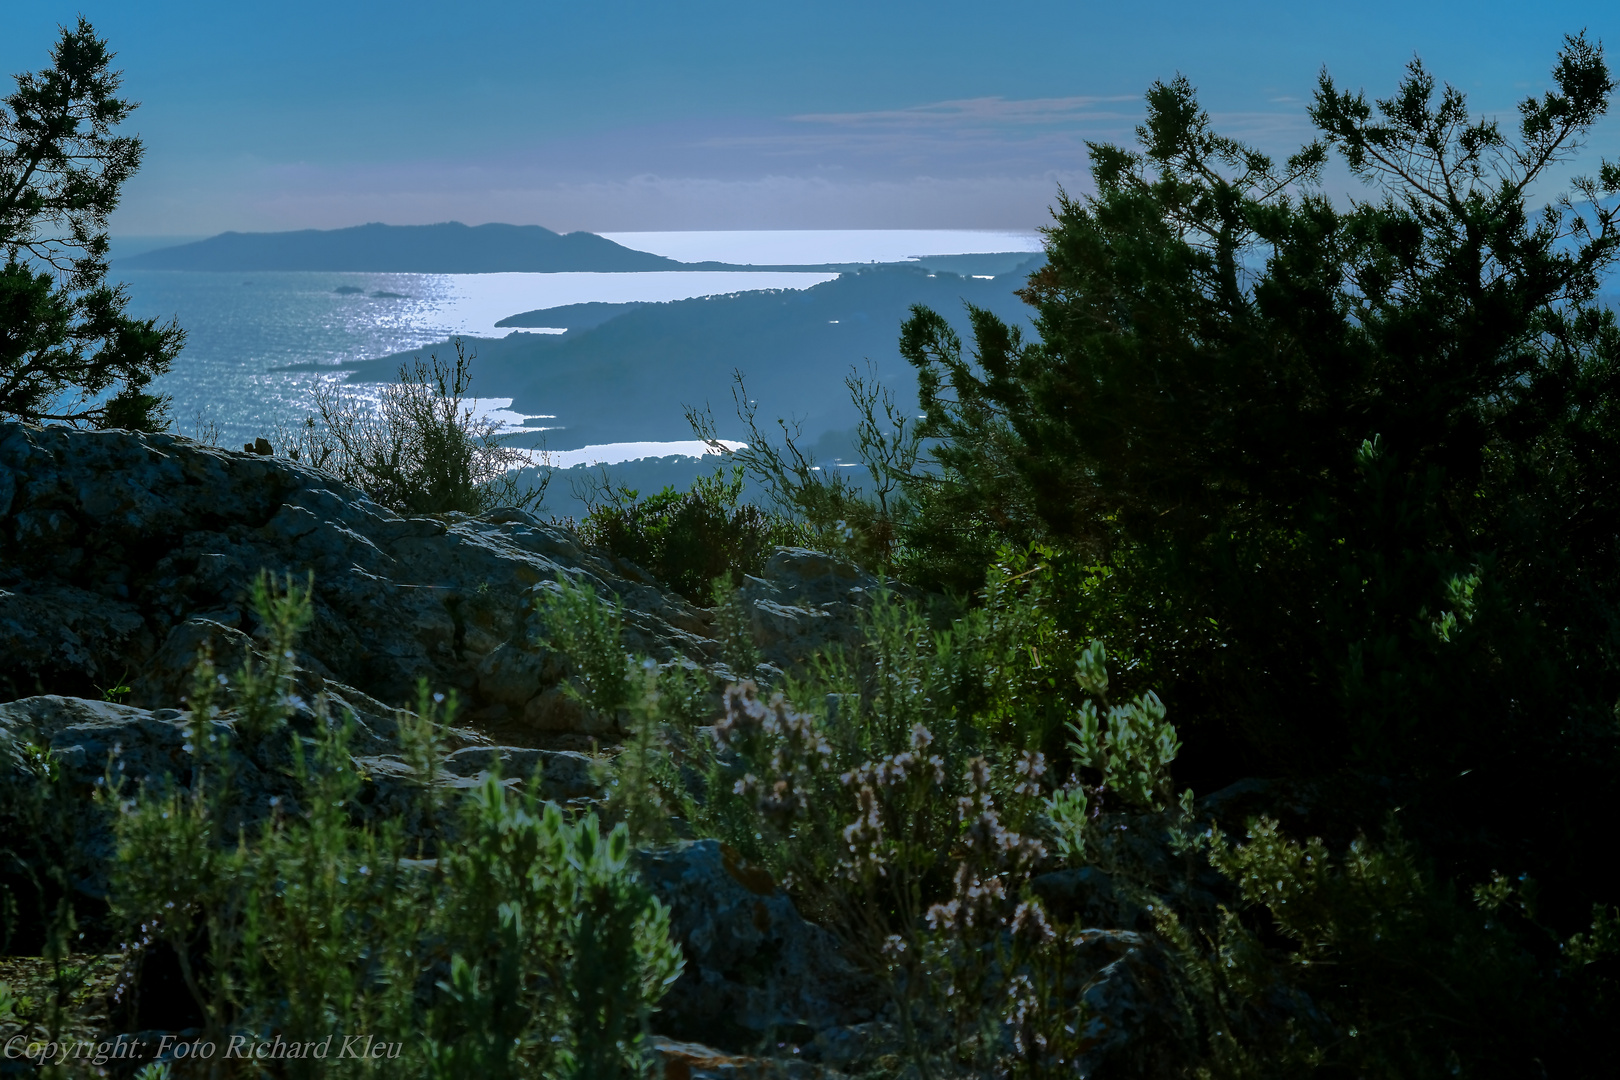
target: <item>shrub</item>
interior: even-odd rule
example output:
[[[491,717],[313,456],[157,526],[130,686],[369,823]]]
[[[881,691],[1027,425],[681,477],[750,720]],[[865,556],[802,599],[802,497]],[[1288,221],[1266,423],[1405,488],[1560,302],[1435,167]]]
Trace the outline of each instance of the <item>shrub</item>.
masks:
[[[536,600],[536,610],[542,629],[542,643],[569,658],[572,678],[563,688],[567,695],[599,716],[610,727],[617,725],[619,711],[631,701],[630,671],[632,662],[622,647],[622,611],[613,597],[598,598],[593,585],[558,571],[555,590],[544,591]]]
[[[742,468],[734,468],[729,475],[722,471],[697,479],[689,491],[679,492],[671,486],[643,500],[637,490],[608,484],[600,488],[578,530],[582,539],[642,567],[696,604],[708,604],[712,582],[721,577],[759,573],[776,546],[796,542],[799,533],[779,516],[740,502],[744,480]]]
[[[1574,938],[1536,920],[1532,886],[1492,877],[1463,902],[1392,828],[1381,842],[1353,838],[1334,854],[1323,839],[1293,840],[1274,819],[1255,817],[1235,844],[1172,778],[1181,743],[1160,699],[1148,689],[1124,696],[1101,641],[1075,651],[1056,636],[1041,659],[1004,648],[1054,632],[1040,609],[1045,566],[1001,582],[990,610],[965,614],[947,630],[931,630],[914,608],[880,597],[856,654],[824,660],[811,675],[770,696],[745,683],[728,689],[693,822],[775,875],[883,986],[919,1075],[1067,1075],[1079,1068],[1136,1076],[1281,1077],[1335,1069],[1366,1076],[1519,1075],[1554,1057],[1580,1076],[1591,1067],[1580,1048],[1547,1037],[1552,1030],[1593,1039],[1615,988],[1596,973],[1615,948],[1617,919],[1604,909]],[[1094,1021],[1081,991],[1098,975],[1094,924],[1046,910],[1031,884],[1038,874],[1082,869],[1142,921],[1120,927],[1138,966],[1108,985],[1141,1012],[1129,1038],[1106,1038],[1108,1020]],[[1067,716],[1061,745],[1018,750],[1012,739],[1049,737],[1053,710]],[[1055,668],[1067,678],[1026,693]],[[987,628],[1015,627],[1004,640]]]
[[[471,360],[459,338],[454,341],[455,361],[448,364],[432,353],[427,364],[401,365],[398,382],[385,386],[375,408],[333,386],[320,386],[315,393],[316,412],[295,429],[277,435],[288,456],[326,470],[359,487],[378,502],[402,514],[480,513],[501,505],[532,509],[541,504],[549,474],[543,471],[540,485],[524,490],[519,488],[515,470],[529,460],[525,453],[500,442],[497,422],[476,416],[464,397],[471,383]]]
[[[711,596],[715,615],[713,627],[714,636],[721,644],[721,660],[736,677],[743,678],[752,676],[763,659],[754,637],[750,609],[738,584],[729,575],[714,579]]]
[[[836,932],[852,955],[879,980],[906,1035],[909,1057],[925,1076],[966,1065],[990,1067],[1001,1059],[1012,1012],[1032,1031],[1058,1016],[1059,1008],[1037,1022],[1034,1000],[1050,986],[1006,980],[1048,944],[1038,906],[1021,908],[1020,884],[1040,860],[1044,845],[1020,830],[1035,823],[1033,788],[1008,781],[1020,767],[1044,769],[1039,751],[1010,752],[1001,740],[1042,734],[1034,723],[1014,721],[1006,712],[1008,689],[1029,674],[1031,654],[998,637],[995,618],[967,617],[947,631],[933,631],[916,607],[885,593],[873,605],[861,648],[852,655],[822,657],[809,675],[768,696],[746,681],[727,690],[701,797],[691,809],[696,823],[784,881],[806,911]],[[1024,625],[1033,615],[1006,616],[1029,599],[1008,586],[994,605],[1003,627]],[[999,937],[1015,920],[1020,932],[1007,942]]]
[[[667,939],[667,914],[628,868],[628,831],[622,825],[605,836],[593,814],[570,821],[528,787],[510,789],[494,775],[464,798],[443,823],[457,839],[426,861],[405,831],[407,819],[428,830],[441,821],[439,781],[442,729],[453,720],[453,702],[442,714],[430,705],[398,725],[405,756],[413,765],[416,812],[398,820],[366,820],[361,809],[369,781],[348,752],[353,720],[335,720],[316,702],[312,731],[287,726],[296,706],[283,679],[249,676],[236,698],[237,714],[260,717],[254,737],[211,704],[217,677],[205,666],[192,699],[191,779],[120,792],[110,777],[102,799],[115,811],[116,859],[111,883],[114,912],[140,955],[161,944],[173,954],[209,1038],[303,1042],[361,1034],[389,1045],[385,1059],[288,1060],[289,1075],[379,1074],[618,1077],[643,1075],[647,1014],[681,968],[678,950]],[[307,592],[263,587],[256,591],[260,620],[284,634],[308,619]],[[247,803],[242,770],[280,761],[288,771],[286,789],[261,806]]]
[[[906,486],[920,474],[917,468],[922,449],[914,423],[889,390],[879,383],[873,370],[864,378],[854,371],[844,380],[860,418],[855,431],[857,448],[869,482],[864,485],[855,482],[840,469],[824,469],[799,446],[800,426],[779,418],[780,446],[759,425],[757,403],[749,397],[741,373],[736,374],[733,395],[739,418],[747,428],[747,442],[739,449],[719,439],[715,422],[709,410],[687,409],[687,418],[695,433],[715,451],[735,461],[734,469],[751,476],[763,486],[779,515],[797,525],[798,541],[823,550],[843,554],[870,568],[889,566],[904,557],[900,532],[913,511]]]

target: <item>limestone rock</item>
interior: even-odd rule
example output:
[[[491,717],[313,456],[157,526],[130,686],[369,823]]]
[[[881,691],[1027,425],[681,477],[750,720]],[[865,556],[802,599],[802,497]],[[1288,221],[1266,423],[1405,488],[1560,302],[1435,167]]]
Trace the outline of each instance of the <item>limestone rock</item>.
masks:
[[[258,632],[246,596],[259,569],[315,579],[315,619],[301,646],[307,668],[388,703],[410,702],[418,677],[440,690],[456,689],[473,712],[494,706],[517,714],[565,674],[567,665],[535,649],[534,599],[564,571],[625,605],[628,646],[666,661],[678,655],[704,661],[715,646],[700,634],[705,617],[677,596],[615,574],[606,560],[582,548],[571,532],[511,509],[474,517],[401,518],[325,474],[289,460],[221,450],[168,435],[77,431],[6,424],[0,426],[0,686],[12,697],[43,691],[94,697],[123,682],[133,687],[132,703],[156,708],[177,706],[187,691],[191,656],[211,636],[218,649],[235,649]],[[503,645],[507,661],[484,664]]]
[[[149,710],[110,702],[53,695],[40,695],[0,704],[0,784],[29,783],[25,759],[48,751],[73,807],[66,828],[74,836],[73,851],[85,875],[80,887],[98,895],[104,883],[105,861],[112,849],[109,820],[95,808],[93,795],[108,782],[127,795],[138,785],[192,784],[199,764],[190,714],[174,709]],[[263,818],[278,801],[295,806],[289,734],[311,735],[324,718],[306,701],[289,721],[290,731],[256,741],[241,737],[229,712],[208,724],[207,738],[224,740],[234,771],[230,802],[243,825]],[[387,711],[350,689],[358,707],[329,689],[326,715],[353,717],[352,750],[366,780],[357,808],[364,817],[400,817],[411,834],[420,831],[423,824],[411,819],[413,777],[392,736],[394,720]],[[451,751],[440,781],[451,787],[472,786],[498,760],[503,776],[520,776],[534,752],[479,745],[481,737],[465,729],[451,729],[448,738]],[[549,797],[571,798],[589,790],[573,754],[542,781]],[[481,763],[482,768],[456,771],[451,765]]]
[[[754,636],[768,665],[784,671],[800,667],[812,656],[829,647],[853,647],[859,640],[857,615],[869,603],[880,585],[876,579],[845,560],[803,548],[782,548],[769,559],[761,577],[746,576],[739,591],[748,611]]]
[[[221,670],[228,670],[261,633],[247,600],[259,570],[314,580],[314,620],[299,647],[310,693],[332,681],[390,706],[413,703],[418,679],[458,693],[468,716],[510,739],[525,732],[611,735],[557,690],[569,663],[543,648],[534,602],[563,572],[614,598],[624,609],[626,649],[724,674],[709,615],[622,562],[583,547],[571,530],[507,507],[480,516],[400,517],[319,470],[282,458],[217,449],[171,435],[44,428],[0,423],[0,699],[51,692],[93,698],[124,684],[131,705],[177,708],[188,694],[196,650],[211,641]],[[855,614],[878,584],[847,561],[802,549],[782,549],[743,590],[766,662],[786,670],[824,647],[855,640]]]
[[[686,968],[661,1005],[657,1028],[669,1034],[738,1049],[751,1048],[767,1037],[797,1041],[829,1027],[860,1022],[872,1018],[872,989],[840,952],[836,941],[827,931],[802,919],[790,900],[763,871],[741,865],[735,854],[712,839],[641,854],[639,869],[660,900],[672,908],[672,935],[682,946]]]

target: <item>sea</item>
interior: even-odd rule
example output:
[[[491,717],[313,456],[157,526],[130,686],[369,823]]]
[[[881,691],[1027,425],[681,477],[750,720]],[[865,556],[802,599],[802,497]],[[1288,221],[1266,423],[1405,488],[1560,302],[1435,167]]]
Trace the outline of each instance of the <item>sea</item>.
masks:
[[[630,273],[528,273],[440,274],[119,270],[118,259],[160,245],[150,238],[114,239],[112,278],[128,285],[131,315],[177,320],[187,333],[186,348],[154,389],[172,397],[172,414],[180,434],[215,437],[222,445],[239,445],[296,423],[311,411],[313,391],[319,384],[344,378],[337,365],[440,345],[450,337],[502,337],[511,332],[561,333],[566,326],[513,331],[494,326],[500,319],[523,312],[585,302],[667,301],[761,289],[804,289],[836,276],[830,273],[761,270]],[[1040,250],[1038,234],[971,230],[845,230],[603,233],[625,246],[686,261],[715,261],[748,265],[891,262],[929,256]],[[551,462],[560,467],[702,452],[696,441],[625,443],[554,451]],[[511,399],[479,399],[478,411],[514,429],[526,419],[510,410]]]

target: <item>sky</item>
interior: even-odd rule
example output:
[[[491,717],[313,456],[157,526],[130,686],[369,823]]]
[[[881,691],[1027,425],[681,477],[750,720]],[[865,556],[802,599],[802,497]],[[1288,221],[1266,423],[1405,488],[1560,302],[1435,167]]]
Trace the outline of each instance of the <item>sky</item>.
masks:
[[[1620,4],[1601,2],[1343,3],[1061,2],[659,0],[359,2],[142,0],[6,0],[0,7],[0,75],[44,67],[58,28],[83,12],[117,52],[126,94],[143,104],[126,127],[141,134],[148,153],[113,219],[114,236],[187,236],[362,224],[501,221],[567,230],[964,228],[1026,230],[1042,225],[1058,188],[1086,191],[1086,140],[1129,141],[1151,82],[1187,75],[1219,129],[1281,156],[1310,138],[1305,106],[1324,66],[1341,85],[1388,95],[1415,54],[1481,111],[1510,117],[1517,100],[1546,89],[1562,35],[1580,30],[1611,43],[1620,67]],[[1603,121],[1584,160],[1620,156],[1620,116]]]

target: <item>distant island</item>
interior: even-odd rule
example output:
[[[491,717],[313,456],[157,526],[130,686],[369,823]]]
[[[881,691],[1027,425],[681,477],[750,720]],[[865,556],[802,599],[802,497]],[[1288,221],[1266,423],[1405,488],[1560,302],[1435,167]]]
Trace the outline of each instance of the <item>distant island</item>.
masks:
[[[536,225],[487,224],[474,226],[453,222],[421,226],[399,226],[376,223],[342,229],[260,233],[227,232],[207,239],[148,251],[116,261],[119,269],[239,272],[264,271],[299,271],[415,273],[739,271],[850,271],[871,267],[870,263],[782,264],[736,264],[712,261],[688,263],[628,248],[587,231],[560,234]],[[1031,258],[1029,251],[956,255],[921,255],[906,264],[968,276],[999,276]],[[402,298],[389,293],[372,293],[375,298]],[[338,293],[360,292],[355,286],[345,286]]]
[[[454,222],[419,226],[371,224],[342,229],[263,233],[228,232],[200,241],[147,252],[119,261],[122,268],[164,270],[228,271],[334,271],[418,273],[574,272],[635,272],[717,268],[721,264],[688,264],[628,248],[586,231],[560,234],[536,225],[489,224],[473,226]]]

